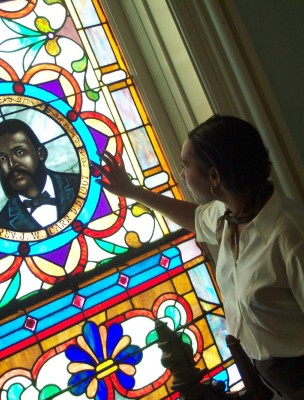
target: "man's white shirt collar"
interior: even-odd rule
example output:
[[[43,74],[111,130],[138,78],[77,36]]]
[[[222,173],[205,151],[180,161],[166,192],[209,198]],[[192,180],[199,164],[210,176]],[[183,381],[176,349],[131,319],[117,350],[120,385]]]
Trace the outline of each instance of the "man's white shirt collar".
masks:
[[[57,220],[58,217],[57,212],[57,207],[54,205],[50,205],[46,204],[48,205],[43,205],[34,210],[31,215],[40,225],[44,227],[53,223]],[[55,193],[53,184],[51,179],[49,175],[47,175],[47,177],[45,185],[42,191],[42,192],[46,191],[49,193],[51,198],[55,198]],[[25,197],[20,195],[19,196],[20,200],[23,201],[29,199]],[[29,207],[27,211],[30,211]]]

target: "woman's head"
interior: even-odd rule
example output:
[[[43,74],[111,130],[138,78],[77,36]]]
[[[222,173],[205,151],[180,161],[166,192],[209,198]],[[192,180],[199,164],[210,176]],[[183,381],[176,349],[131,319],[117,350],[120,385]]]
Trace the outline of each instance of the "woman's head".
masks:
[[[195,151],[206,171],[212,167],[216,168],[223,184],[226,189],[238,195],[249,195],[256,190],[265,185],[270,175],[271,167],[268,152],[257,130],[252,125],[245,121],[232,116],[226,116],[214,115],[194,129],[187,135]]]

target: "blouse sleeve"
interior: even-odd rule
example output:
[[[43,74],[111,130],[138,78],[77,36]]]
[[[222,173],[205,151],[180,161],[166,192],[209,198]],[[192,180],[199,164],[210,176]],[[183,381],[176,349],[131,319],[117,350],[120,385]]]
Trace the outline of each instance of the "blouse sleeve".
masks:
[[[303,286],[304,278],[304,244],[303,240],[291,250],[288,255],[287,264],[286,262],[287,268],[287,274],[291,290],[293,294],[301,308],[304,314],[304,284]]]
[[[212,244],[218,244],[216,237],[216,233],[217,223],[218,219],[223,215],[225,211],[225,207],[224,203],[217,201],[212,202],[205,205],[202,205],[196,208],[195,217],[195,222],[196,238],[198,242],[204,242]]]

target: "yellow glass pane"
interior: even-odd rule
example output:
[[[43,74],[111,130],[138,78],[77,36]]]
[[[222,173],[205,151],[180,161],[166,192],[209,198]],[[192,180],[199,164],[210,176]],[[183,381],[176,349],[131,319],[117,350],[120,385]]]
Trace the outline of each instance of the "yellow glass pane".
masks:
[[[44,352],[45,352],[50,349],[59,345],[74,337],[76,337],[82,333],[82,329],[83,323],[81,323],[70,327],[67,329],[45,340],[41,341],[41,346]]]
[[[92,0],[92,4],[93,3],[95,7],[101,22],[101,23],[105,23],[107,21],[106,18],[106,17],[101,7],[100,6],[100,0]]]
[[[39,345],[34,345],[29,348],[9,357],[8,359],[2,360],[1,361],[1,375],[8,371],[12,369],[17,368],[17,369],[21,367],[25,369],[31,369],[34,363],[41,355],[42,354],[41,349]]]
[[[206,365],[203,359],[202,358],[197,362],[198,363],[194,366],[202,370],[206,369]]]
[[[172,293],[174,290],[172,283],[168,281],[144,292],[144,293],[138,296],[133,297],[132,302],[133,303],[135,308],[142,308],[150,310],[151,309],[154,302],[159,296],[164,294],[167,293]]]
[[[195,292],[189,292],[191,293],[187,293],[184,297],[189,304],[191,304],[193,314],[193,318],[197,318],[197,317],[202,315],[202,311],[199,303],[196,296]]]
[[[219,309],[214,313],[216,314],[223,317],[224,315],[224,310],[223,309]]]
[[[196,322],[196,326],[197,326],[202,335],[204,344],[204,348],[207,348],[213,344],[214,342],[213,336],[212,336],[208,325],[205,319],[202,319]]]
[[[111,65],[105,66],[100,68],[100,69],[102,73],[102,74],[106,74],[117,70],[119,69],[119,66],[115,64],[113,64]]]
[[[205,311],[209,311],[219,306],[209,303],[208,303],[201,301],[200,303],[202,307]]]
[[[215,345],[214,345],[203,352],[203,356],[206,363],[206,365],[208,369],[212,369],[221,363],[221,359],[219,355],[218,351]]]
[[[167,387],[164,385],[163,385],[157,389],[150,394],[143,397],[142,399],[145,400],[154,400],[163,398],[163,397],[168,395],[171,392],[169,391],[168,393]]]
[[[192,287],[189,279],[187,274],[185,273],[183,274],[182,274],[177,277],[173,278],[173,283],[175,287],[178,294],[182,295],[186,293],[192,289]]]
[[[119,304],[114,307],[108,309],[107,312],[107,319],[111,319],[115,317],[133,309],[132,303],[128,300]]]
[[[108,320],[107,319],[106,312],[101,312],[101,313],[94,315],[94,317],[89,318],[90,321],[95,322],[98,326],[103,324],[103,323]]]
[[[108,85],[108,88],[111,92],[117,90],[127,87],[126,83],[124,82],[119,82],[114,84]]]

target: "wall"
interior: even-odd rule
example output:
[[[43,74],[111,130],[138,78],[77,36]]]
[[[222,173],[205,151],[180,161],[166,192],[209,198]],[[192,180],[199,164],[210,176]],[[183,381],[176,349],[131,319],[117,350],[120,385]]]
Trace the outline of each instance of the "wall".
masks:
[[[281,95],[275,89],[270,79],[274,73],[266,69],[264,59],[255,48],[254,42],[247,27],[247,22],[238,9],[241,4],[252,24],[252,37],[258,30],[263,17],[259,15],[253,19],[256,1],[250,0],[193,0],[183,1],[167,0],[174,18],[202,85],[215,112],[224,113],[238,116],[253,123],[259,130],[266,145],[269,149],[273,164],[274,178],[279,187],[289,196],[303,201],[304,197],[303,174],[304,176],[303,149],[300,154],[299,136],[301,140],[301,131],[293,127],[294,118],[286,114],[286,107],[281,100],[284,96],[284,90]],[[272,38],[274,34],[263,33],[264,41],[269,43],[267,57],[273,60],[272,67],[277,69],[276,48],[272,57]],[[272,3],[274,10],[277,3],[268,0],[258,1],[261,9],[267,4]],[[287,0],[282,0],[284,6],[280,13],[284,14],[284,8],[288,8]],[[294,88],[289,88],[287,83],[285,90],[292,95]],[[269,6],[269,13],[264,12],[270,18],[272,10]]]
[[[254,48],[275,95],[282,112],[294,139],[302,160],[304,160],[304,114],[303,110],[304,100],[304,54],[303,50],[304,28],[304,0],[235,0],[235,3],[252,42]]]

